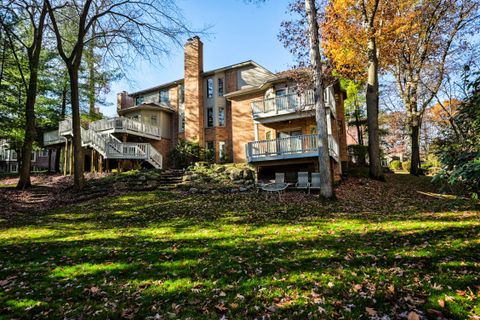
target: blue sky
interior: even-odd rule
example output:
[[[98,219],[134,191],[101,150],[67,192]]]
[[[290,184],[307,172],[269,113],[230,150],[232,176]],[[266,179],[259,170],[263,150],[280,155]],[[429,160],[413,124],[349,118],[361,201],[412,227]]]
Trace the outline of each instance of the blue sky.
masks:
[[[209,26],[208,35],[201,37],[204,44],[204,70],[210,70],[251,59],[262,65],[273,72],[282,71],[295,63],[293,57],[283,46],[277,38],[280,28],[281,21],[289,19],[290,15],[286,13],[289,0],[268,0],[262,4],[248,4],[243,0],[177,0],[178,5],[182,10],[186,21],[194,28]],[[183,77],[183,51],[181,47],[172,48],[172,53],[170,57],[162,57],[160,63],[150,63],[139,61],[136,68],[130,70],[128,78],[112,84],[111,91],[107,96],[107,100],[112,106],[102,107],[101,111],[107,116],[116,116],[116,93],[122,91],[132,92],[178,79]]]

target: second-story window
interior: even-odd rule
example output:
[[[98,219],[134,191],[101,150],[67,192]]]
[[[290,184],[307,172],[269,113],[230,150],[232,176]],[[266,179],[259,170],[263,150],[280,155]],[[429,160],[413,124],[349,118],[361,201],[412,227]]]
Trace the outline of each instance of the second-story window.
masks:
[[[167,90],[162,90],[161,92],[160,90],[160,95],[159,100],[161,104],[168,104],[169,102],[169,91]]]
[[[207,108],[207,127],[213,127],[214,125],[214,121],[213,108]]]
[[[184,103],[185,99],[184,86],[182,83],[181,85],[179,85],[178,90],[179,104]]]
[[[219,78],[218,81],[218,96],[221,97],[224,95],[224,80],[223,78]]]
[[[135,104],[138,105],[142,104],[144,101],[144,97],[142,96],[137,96],[135,99]]]
[[[207,98],[212,98],[213,96],[214,89],[213,86],[213,78],[208,78],[207,81]]]
[[[224,107],[220,107],[218,110],[218,125],[221,126],[225,126],[225,109]]]
[[[158,122],[157,124],[157,117],[156,115],[152,115],[150,118],[150,124],[156,126],[157,126]]]

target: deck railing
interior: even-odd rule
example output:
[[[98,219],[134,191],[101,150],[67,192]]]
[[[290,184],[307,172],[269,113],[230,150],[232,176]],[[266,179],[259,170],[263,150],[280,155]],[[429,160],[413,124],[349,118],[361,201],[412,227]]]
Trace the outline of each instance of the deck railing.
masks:
[[[263,114],[277,114],[283,111],[296,111],[309,110],[313,108],[314,104],[314,97],[313,90],[308,90],[303,93],[290,93],[283,96],[278,96],[276,97],[253,101],[252,104],[252,112],[254,118],[259,116]]]
[[[43,136],[43,141],[44,145],[49,145],[56,144],[64,142],[64,138],[60,135],[58,130],[54,130],[54,131],[45,132]]]
[[[159,137],[161,136],[159,127],[147,124],[133,120],[129,118],[123,117],[117,117],[115,118],[98,120],[90,124],[91,128],[96,131],[117,130],[132,131],[154,136]]]
[[[246,146],[247,157],[249,161],[261,161],[263,158],[273,160],[276,158],[284,158],[285,156],[289,156],[299,158],[310,156],[318,151],[318,137],[315,133],[310,135],[301,135],[275,139],[249,142]],[[337,158],[339,154],[338,143],[332,135],[329,135],[328,140],[330,156]]]
[[[252,101],[251,105],[252,109],[252,114],[254,118],[268,117],[280,114],[298,112],[303,111],[314,110],[315,99],[314,98],[314,90],[307,90],[302,93],[290,93],[285,95],[259,100]],[[325,106],[330,109],[335,118],[336,116],[336,107],[334,91],[332,86],[325,88],[324,94]]]

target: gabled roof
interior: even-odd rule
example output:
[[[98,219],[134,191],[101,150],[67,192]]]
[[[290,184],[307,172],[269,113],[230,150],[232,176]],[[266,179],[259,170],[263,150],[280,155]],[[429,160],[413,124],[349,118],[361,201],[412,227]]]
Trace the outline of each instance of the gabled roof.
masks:
[[[202,76],[206,77],[212,75],[216,73],[223,72],[228,70],[235,69],[248,66],[253,66],[259,68],[273,76],[275,75],[272,72],[252,60],[249,60],[242,62],[215,69],[203,72]],[[159,85],[131,93],[129,93],[129,96],[136,96],[142,94],[167,88],[171,87],[175,85],[181,84],[184,82],[184,78],[177,80]]]

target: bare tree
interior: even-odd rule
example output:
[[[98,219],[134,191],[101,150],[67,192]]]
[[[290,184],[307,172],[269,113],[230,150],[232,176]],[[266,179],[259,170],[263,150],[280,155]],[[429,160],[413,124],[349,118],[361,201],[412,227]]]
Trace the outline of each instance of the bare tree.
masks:
[[[334,197],[334,193],[329,152],[328,143],[328,137],[326,113],[324,98],[324,88],[322,66],[320,51],[317,17],[317,10],[315,0],[305,0],[305,8],[307,16],[308,26],[308,32],[310,47],[310,62],[314,71],[314,83],[315,105],[318,140],[318,156],[319,166],[322,170],[320,190],[320,194],[326,198],[330,198]]]
[[[35,124],[35,106],[37,94],[38,77],[45,25],[47,14],[47,8],[45,3],[41,1],[31,0],[22,0],[18,1],[10,1],[1,4],[3,14],[0,17],[0,23],[9,44],[10,49],[15,60],[26,92],[25,111],[25,134],[23,144],[21,149],[20,172],[20,177],[16,188],[23,189],[31,186],[30,172],[31,170],[31,154],[36,133]],[[17,47],[25,50],[28,61],[28,74],[24,73],[22,64],[17,53]],[[30,29],[22,34],[27,37],[20,36],[19,28],[25,28]]]
[[[72,124],[74,155],[74,184],[76,189],[81,189],[84,184],[84,158],[81,140],[79,89],[79,70],[84,54],[84,49],[91,41],[95,41],[123,70],[139,55],[149,59],[168,53],[172,44],[180,44],[180,38],[191,33],[185,24],[179,10],[172,1],[162,0],[86,0],[81,2],[75,1],[45,0],[47,4],[50,18],[52,22],[52,28],[56,38],[58,52],[65,63],[69,74],[72,111]],[[65,35],[73,33],[75,35],[72,40]],[[62,5],[62,8],[54,9],[55,5]],[[96,32],[91,32],[94,25]]]

